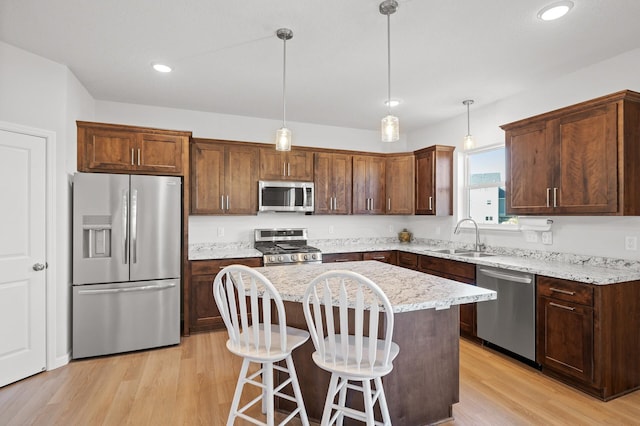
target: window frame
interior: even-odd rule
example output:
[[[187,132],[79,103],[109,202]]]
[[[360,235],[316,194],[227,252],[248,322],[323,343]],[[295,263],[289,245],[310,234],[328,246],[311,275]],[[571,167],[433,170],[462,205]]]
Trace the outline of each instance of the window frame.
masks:
[[[462,173],[459,176],[461,180],[459,206],[457,217],[458,221],[470,217],[470,189],[490,188],[502,186],[506,188],[506,182],[502,181],[497,185],[495,184],[469,185],[469,156],[499,149],[505,149],[505,143],[504,142],[484,146],[464,151],[461,154]],[[519,231],[519,224],[493,224],[477,223],[479,229],[513,232]],[[473,228],[473,226],[467,222],[460,225],[464,228]]]

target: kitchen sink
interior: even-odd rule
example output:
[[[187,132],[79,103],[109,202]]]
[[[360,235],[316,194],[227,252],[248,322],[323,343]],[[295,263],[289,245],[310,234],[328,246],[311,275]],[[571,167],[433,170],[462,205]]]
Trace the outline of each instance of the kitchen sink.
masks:
[[[468,252],[458,253],[459,257],[460,256],[477,258],[494,256],[494,254],[492,254],[484,252],[480,252],[470,251],[472,252],[466,251]]]
[[[466,253],[470,253],[470,250],[466,249],[441,249],[437,250],[430,250],[431,252],[438,253],[446,254],[459,255]]]

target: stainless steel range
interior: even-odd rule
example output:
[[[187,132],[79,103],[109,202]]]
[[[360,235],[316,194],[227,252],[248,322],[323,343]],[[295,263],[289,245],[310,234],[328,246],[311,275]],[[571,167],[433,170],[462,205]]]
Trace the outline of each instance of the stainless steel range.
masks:
[[[303,228],[293,228],[281,229],[276,228],[272,229],[255,229],[255,239],[254,248],[263,253],[263,260],[264,266],[295,264],[322,263],[322,254],[319,249],[307,245],[307,229]]]

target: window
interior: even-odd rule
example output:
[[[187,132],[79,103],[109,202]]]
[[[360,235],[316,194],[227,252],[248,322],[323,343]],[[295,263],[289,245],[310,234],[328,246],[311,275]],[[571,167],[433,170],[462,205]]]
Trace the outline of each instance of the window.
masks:
[[[506,215],[505,191],[505,147],[501,145],[465,152],[465,185],[464,190],[466,209],[466,217],[471,217],[480,225],[494,225],[507,228],[511,225],[517,224],[517,216],[510,216]]]

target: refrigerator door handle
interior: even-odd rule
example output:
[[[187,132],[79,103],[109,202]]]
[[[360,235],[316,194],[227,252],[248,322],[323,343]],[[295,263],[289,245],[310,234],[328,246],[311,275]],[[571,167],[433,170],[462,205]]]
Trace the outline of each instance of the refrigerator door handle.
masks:
[[[78,294],[108,294],[112,293],[135,292],[139,291],[160,290],[174,287],[177,285],[174,283],[169,283],[167,284],[147,285],[143,286],[120,288],[105,289],[87,290],[82,290],[78,291]]]
[[[137,263],[137,204],[137,199],[138,191],[135,189],[132,190],[131,205],[131,259],[132,263]]]
[[[127,265],[129,256],[128,249],[128,209],[129,201],[128,203],[129,191],[127,190],[123,190],[122,201],[122,215],[123,225],[122,230],[123,252],[123,263]]]

